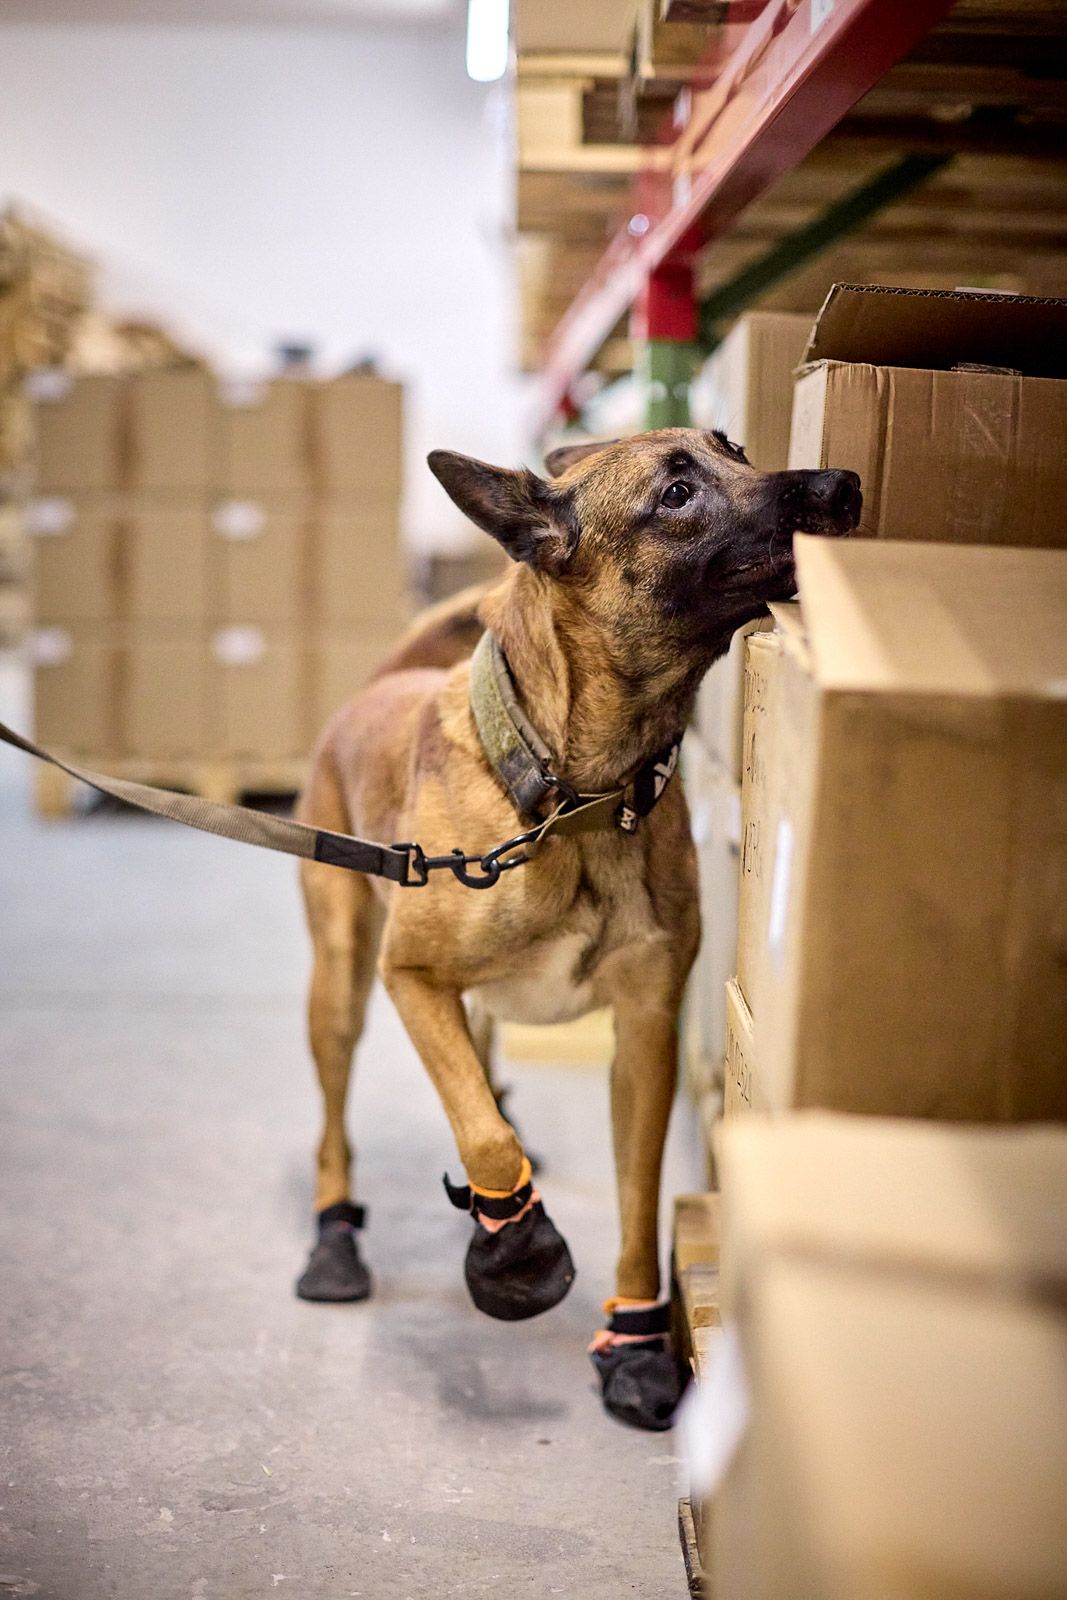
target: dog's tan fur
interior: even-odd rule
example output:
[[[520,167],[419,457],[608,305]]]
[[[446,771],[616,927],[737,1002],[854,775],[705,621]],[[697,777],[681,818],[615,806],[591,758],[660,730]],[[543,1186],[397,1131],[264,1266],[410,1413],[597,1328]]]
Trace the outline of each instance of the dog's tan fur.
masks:
[[[562,457],[556,484],[443,456],[434,467],[458,503],[521,557],[498,584],[435,608],[401,643],[371,686],[333,719],[319,742],[299,814],[306,823],[385,841],[418,840],[429,853],[486,851],[523,827],[482,750],[469,706],[469,655],[483,623],[494,630],[504,649],[525,707],[570,782],[587,792],[607,788],[684,729],[701,675],[738,626],[791,586],[791,563],[779,553],[765,575],[748,557],[726,560],[710,614],[682,594],[678,565],[686,518],[647,510],[683,455],[693,463],[703,497],[721,496],[729,517],[743,522],[768,482],[720,439],[688,430],[673,430]],[[475,893],[439,872],[424,889],[398,889],[317,863],[301,866],[314,952],[309,1034],[326,1107],[315,1198],[320,1209],[348,1197],[351,1154],[343,1125],[346,1084],[375,963],[445,1107],[468,1178],[482,1189],[509,1192],[520,1182],[524,1153],[486,1078],[484,1027],[472,1038],[465,996],[491,1018],[548,1022],[606,1004],[614,1010],[616,1037],[610,1096],[622,1226],[615,1295],[649,1300],[659,1293],[657,1211],[661,1158],[675,1083],[677,1010],[699,939],[696,861],[681,782],[674,781],[634,837],[615,831],[548,840],[530,863],[507,874],[488,892]]]

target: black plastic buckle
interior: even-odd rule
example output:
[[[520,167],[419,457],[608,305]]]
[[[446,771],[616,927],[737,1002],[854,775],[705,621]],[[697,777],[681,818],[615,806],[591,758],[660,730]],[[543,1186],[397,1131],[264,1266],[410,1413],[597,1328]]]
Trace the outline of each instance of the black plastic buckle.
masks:
[[[523,1210],[532,1197],[533,1191],[532,1178],[510,1195],[497,1198],[491,1198],[477,1193],[468,1185],[453,1185],[445,1173],[443,1177],[443,1184],[450,1203],[456,1208],[469,1213],[474,1217],[485,1216],[492,1220],[511,1220]]]

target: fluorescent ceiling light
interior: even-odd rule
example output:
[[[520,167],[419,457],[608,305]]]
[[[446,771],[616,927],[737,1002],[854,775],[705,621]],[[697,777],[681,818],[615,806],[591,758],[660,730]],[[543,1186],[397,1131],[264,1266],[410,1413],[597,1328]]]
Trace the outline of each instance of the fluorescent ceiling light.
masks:
[[[466,68],[471,79],[478,82],[491,82],[503,77],[508,61],[508,0],[469,0],[466,51]]]

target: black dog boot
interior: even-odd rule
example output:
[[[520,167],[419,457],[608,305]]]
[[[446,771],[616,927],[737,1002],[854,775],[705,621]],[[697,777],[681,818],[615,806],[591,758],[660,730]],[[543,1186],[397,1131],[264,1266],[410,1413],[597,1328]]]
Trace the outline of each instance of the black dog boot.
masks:
[[[364,1226],[366,1214],[363,1207],[344,1201],[328,1207],[318,1214],[318,1237],[304,1272],[296,1284],[296,1295],[306,1301],[339,1303],[365,1300],[371,1294],[371,1277],[358,1249],[357,1231]]]
[[[600,1376],[603,1404],[609,1413],[629,1425],[651,1431],[664,1431],[671,1427],[675,1411],[687,1385],[689,1374],[670,1352],[670,1307],[665,1303],[647,1308],[615,1308],[610,1316],[608,1332],[633,1336],[633,1342],[606,1344],[591,1351],[591,1358]]]
[[[539,1198],[519,1217],[534,1195],[528,1166],[524,1167],[525,1180],[513,1194],[505,1197],[488,1197],[443,1179],[451,1204],[470,1212],[476,1222],[465,1259],[465,1280],[475,1307],[497,1320],[511,1321],[528,1319],[552,1308],[564,1298],[574,1281],[575,1268],[565,1241],[548,1217]],[[478,1216],[500,1221],[518,1217],[493,1233],[481,1225]]]

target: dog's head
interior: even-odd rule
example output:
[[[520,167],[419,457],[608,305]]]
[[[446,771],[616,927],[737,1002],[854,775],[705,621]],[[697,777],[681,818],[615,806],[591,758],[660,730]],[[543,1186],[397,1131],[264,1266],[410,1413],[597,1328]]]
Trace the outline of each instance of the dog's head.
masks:
[[[856,526],[861,508],[860,478],[847,470],[759,472],[722,433],[679,428],[662,430],[619,441],[571,446],[552,452],[546,463],[552,482],[526,470],[503,470],[450,452],[433,451],[428,464],[460,509],[501,543],[511,556],[574,592],[601,626],[631,641],[651,631],[684,647],[718,649],[734,629],[762,614],[768,602],[790,598],[796,592],[791,536],[797,531],[843,536]]]

